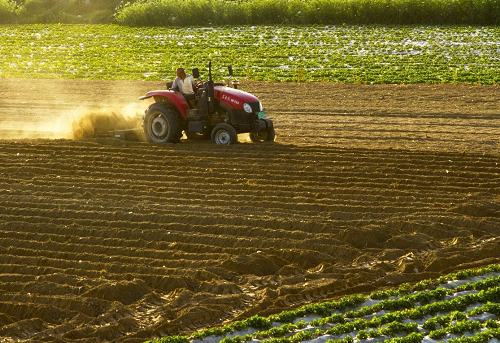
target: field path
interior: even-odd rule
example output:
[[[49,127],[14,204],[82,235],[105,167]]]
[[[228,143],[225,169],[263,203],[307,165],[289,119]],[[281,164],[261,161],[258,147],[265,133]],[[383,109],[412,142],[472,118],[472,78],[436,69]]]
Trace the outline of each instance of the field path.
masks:
[[[0,80],[0,176],[0,341],[5,342],[139,342],[166,334],[179,334],[257,314],[270,314],[304,304],[436,277],[450,271],[500,262],[500,115],[496,86],[443,85],[383,86],[248,83],[242,87],[260,97],[277,128],[277,143],[253,145],[241,134],[241,144],[224,148],[206,142],[157,145],[102,137],[77,140],[40,138],[65,133],[50,128],[66,111],[73,112],[71,98],[88,112],[111,99],[108,109],[119,103],[131,103],[146,90],[160,87],[157,83],[86,81]],[[27,139],[11,139],[22,130]],[[30,90],[31,98],[26,98],[22,89]]]

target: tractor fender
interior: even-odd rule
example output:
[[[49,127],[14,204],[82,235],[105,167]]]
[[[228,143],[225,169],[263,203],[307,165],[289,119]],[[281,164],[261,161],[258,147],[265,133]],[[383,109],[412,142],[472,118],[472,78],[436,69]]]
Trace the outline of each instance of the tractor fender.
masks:
[[[186,119],[186,111],[190,108],[184,96],[180,93],[174,91],[164,90],[157,90],[148,92],[145,96],[140,97],[139,100],[144,100],[153,97],[156,103],[166,102],[174,105],[179,111],[184,119]]]

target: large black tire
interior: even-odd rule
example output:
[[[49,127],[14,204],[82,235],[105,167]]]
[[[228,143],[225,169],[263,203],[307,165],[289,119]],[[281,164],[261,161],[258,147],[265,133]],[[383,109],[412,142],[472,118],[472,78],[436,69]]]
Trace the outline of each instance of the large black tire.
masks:
[[[182,135],[181,123],[178,115],[175,109],[169,107],[164,104],[158,104],[158,103],[150,106],[145,114],[143,124],[143,128],[147,141],[155,143],[179,143]]]
[[[250,134],[250,138],[252,142],[256,143],[269,142],[273,142],[275,139],[275,132],[274,128],[271,128],[270,130],[257,133],[251,132]]]
[[[212,143],[224,145],[229,145],[237,143],[238,139],[237,133],[235,129],[231,125],[224,123],[216,125],[212,131],[211,136]]]

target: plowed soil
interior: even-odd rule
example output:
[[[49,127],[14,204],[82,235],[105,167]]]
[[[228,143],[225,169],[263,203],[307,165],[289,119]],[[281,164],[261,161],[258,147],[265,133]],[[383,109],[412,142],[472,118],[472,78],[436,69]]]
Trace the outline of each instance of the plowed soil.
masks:
[[[181,334],[259,313],[264,315],[357,292],[366,292],[438,276],[455,270],[500,262],[500,110],[497,86],[450,85],[374,86],[351,85],[243,83],[242,88],[256,94],[264,103],[269,117],[275,119],[277,142],[256,145],[240,134],[240,144],[224,147],[193,141],[162,145],[104,137],[73,139],[84,120],[90,129],[107,130],[90,120],[99,114],[121,116],[122,106],[143,111],[148,105],[135,100],[147,90],[161,88],[161,83],[131,82],[27,80],[0,80],[0,201],[0,342],[138,342],[168,334]]]

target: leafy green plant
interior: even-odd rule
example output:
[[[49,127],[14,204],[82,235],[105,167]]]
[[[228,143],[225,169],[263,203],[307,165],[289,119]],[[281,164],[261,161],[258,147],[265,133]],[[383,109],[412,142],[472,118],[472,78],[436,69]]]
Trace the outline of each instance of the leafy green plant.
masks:
[[[255,315],[246,320],[246,324],[251,327],[259,329],[265,329],[270,327],[271,325],[271,320],[267,318],[256,315]]]
[[[190,342],[187,336],[169,336],[169,337],[165,337],[158,339],[160,340],[152,341],[148,341],[144,343],[188,343]]]
[[[330,339],[325,342],[327,343],[353,343],[354,341],[353,337],[349,336],[344,337],[346,338],[338,339]]]
[[[461,291],[474,290],[478,290],[487,289],[491,287],[498,286],[500,283],[500,277],[490,277],[490,278],[472,283],[468,283],[461,285],[456,288],[456,291],[460,292]]]
[[[227,337],[223,338],[220,342],[221,343],[241,343],[246,342],[252,340],[252,335],[247,335],[241,336],[237,335],[237,336],[231,338]]]
[[[369,299],[379,300],[386,299],[392,296],[396,296],[400,295],[399,290],[385,290],[383,291],[376,291],[371,293],[369,297],[371,298]]]
[[[419,282],[414,285],[413,288],[414,291],[421,291],[427,289],[431,289],[433,286],[433,282],[431,279],[427,279]]]
[[[333,315],[327,317],[311,320],[310,325],[317,327],[319,326],[323,326],[330,323],[345,323],[345,320],[344,315],[340,314],[331,314]]]
[[[365,330],[361,330],[357,333],[356,337],[358,341],[360,340],[364,340],[368,338],[369,337],[368,333],[369,332]]]
[[[305,321],[300,321],[299,323],[293,324],[288,323],[279,327],[275,327],[268,330],[261,331],[255,334],[254,337],[259,339],[267,337],[279,337],[283,336],[288,333],[296,330],[303,329],[306,325]]]
[[[485,327],[492,329],[495,328],[500,328],[500,324],[499,322],[492,319],[488,319],[485,323]]]
[[[405,324],[398,322],[391,322],[384,328],[380,329],[381,334],[393,337],[396,333],[403,332],[407,334],[414,332],[418,331],[417,330],[418,325],[415,323],[409,323]]]
[[[429,336],[431,339],[438,340],[443,338],[448,334],[446,329],[436,329],[438,330],[434,330],[429,333]]]
[[[449,315],[441,316],[436,316],[428,320],[423,324],[423,328],[427,329],[428,330],[435,330],[435,329],[438,325],[442,328],[450,326],[453,320],[458,321],[462,321],[464,320],[468,317],[465,313],[457,311],[452,311]]]
[[[468,331],[472,332],[478,330],[482,327],[481,323],[477,321],[464,320],[458,322],[454,325],[450,325],[448,329],[450,333],[455,334],[462,334]]]
[[[384,340],[384,342],[389,343],[417,343],[421,342],[424,336],[420,333],[416,333],[415,332],[403,337],[399,337],[386,340]]]
[[[371,338],[376,338],[381,336],[380,330],[374,329],[370,329],[368,332],[368,337]]]
[[[479,332],[472,336],[468,337],[454,338],[447,341],[447,342],[452,343],[484,343],[488,342],[493,338],[499,339],[500,337],[500,330],[498,329],[488,329],[488,330],[481,332]]]

